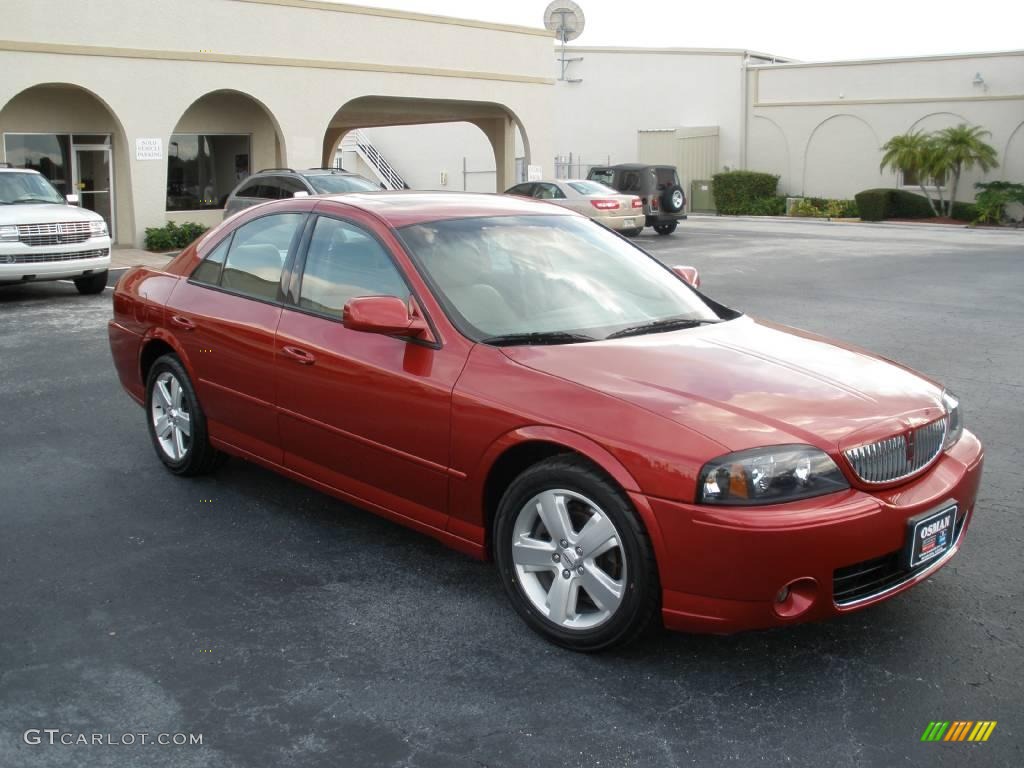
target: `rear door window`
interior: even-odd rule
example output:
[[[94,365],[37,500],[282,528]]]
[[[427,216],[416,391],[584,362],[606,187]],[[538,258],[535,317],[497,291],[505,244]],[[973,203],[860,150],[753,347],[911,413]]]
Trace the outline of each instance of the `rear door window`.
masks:
[[[286,213],[265,216],[249,222],[236,230],[227,253],[220,284],[224,289],[255,298],[273,301],[277,299],[284,262],[298,235],[306,214]]]
[[[618,185],[612,185],[622,192],[635,193],[641,192],[641,175],[639,171],[631,170],[622,172]]]
[[[661,191],[667,188],[678,184],[678,177],[674,168],[659,168],[655,170],[657,182],[657,189]]]

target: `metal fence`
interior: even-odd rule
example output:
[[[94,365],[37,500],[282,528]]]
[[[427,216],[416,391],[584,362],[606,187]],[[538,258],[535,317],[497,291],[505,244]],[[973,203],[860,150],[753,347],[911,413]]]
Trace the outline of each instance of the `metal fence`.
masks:
[[[585,156],[570,153],[566,155],[557,155],[554,162],[555,170],[555,177],[559,179],[586,178],[589,172],[593,167],[611,165],[610,155],[602,156]]]

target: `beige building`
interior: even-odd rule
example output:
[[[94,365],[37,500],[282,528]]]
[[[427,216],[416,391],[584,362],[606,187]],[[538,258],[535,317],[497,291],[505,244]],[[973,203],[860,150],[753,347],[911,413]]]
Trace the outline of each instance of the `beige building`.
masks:
[[[5,14],[0,41],[0,161],[41,169],[63,193],[78,192],[84,204],[104,214],[119,244],[139,244],[146,228],[172,221],[219,222],[227,194],[249,173],[271,167],[305,168],[339,163],[389,186],[496,192],[525,177],[530,166],[547,176],[584,176],[592,164],[641,161],[677,164],[691,202],[701,182],[723,168],[744,168],[777,173],[782,194],[846,198],[872,186],[914,186],[900,174],[879,171],[882,143],[895,134],[965,123],[986,127],[1002,164],[986,176],[970,173],[961,182],[959,199],[973,199],[973,182],[985,178],[1024,181],[1024,52],[803,64],[743,49],[569,47],[570,64],[564,81],[550,32],[537,29],[307,0],[109,0],[102,14],[80,0],[35,0]]]
[[[552,172],[553,79],[550,72],[551,35],[544,30],[306,0],[110,0],[101,14],[81,0],[34,0],[6,13],[0,37],[0,161],[41,169],[63,193],[79,192],[85,205],[104,214],[120,244],[140,244],[146,227],[187,220],[211,225],[221,219],[224,199],[243,176],[267,167],[309,168],[333,163],[335,148],[351,130],[372,126],[467,122],[486,139],[498,186],[513,182],[517,156]]]

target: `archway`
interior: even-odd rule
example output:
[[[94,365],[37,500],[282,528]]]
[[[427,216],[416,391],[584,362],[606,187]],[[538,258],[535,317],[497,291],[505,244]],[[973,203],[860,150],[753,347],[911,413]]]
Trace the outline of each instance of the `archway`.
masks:
[[[519,119],[503,105],[486,102],[375,96],[366,96],[349,101],[335,113],[324,132],[322,165],[335,165],[335,156],[339,150],[356,161],[357,167],[352,168],[392,189],[409,185],[401,171],[401,163],[393,159],[394,154],[404,155],[407,168],[414,164],[418,175],[437,179],[437,183],[410,185],[422,188],[473,189],[466,184],[467,170],[451,156],[462,149],[462,141],[479,142],[479,130],[490,147],[494,162],[494,189],[477,191],[502,191],[517,180],[517,163],[524,171],[530,156],[528,139]],[[415,157],[410,156],[410,142],[391,140],[392,160],[368,139],[363,129],[405,126],[438,126],[442,124],[460,124],[457,128],[442,131],[434,130],[420,132],[421,147],[428,146],[432,160],[441,165],[435,170],[421,153]],[[391,135],[401,137],[415,136],[409,131],[394,131]]]
[[[260,169],[281,167],[286,156],[282,134],[276,119],[263,103],[250,95],[235,90],[216,90],[208,93],[195,100],[182,114],[167,142],[167,213],[170,220],[196,220],[208,226],[220,220],[226,199],[239,182]]]
[[[870,125],[859,117],[848,114],[835,114],[818,124],[808,140],[804,156],[803,194],[807,196],[839,198],[848,198],[860,191],[881,185],[881,178],[878,163],[880,156],[880,144],[878,136]]]
[[[134,235],[134,217],[128,142],[121,122],[105,101],[92,91],[72,83],[46,83],[32,86],[18,93],[0,109],[0,133],[3,137],[1,151],[3,160],[17,167],[33,168],[44,174],[63,195],[78,194],[80,205],[100,213],[106,220],[115,241],[131,242]]]

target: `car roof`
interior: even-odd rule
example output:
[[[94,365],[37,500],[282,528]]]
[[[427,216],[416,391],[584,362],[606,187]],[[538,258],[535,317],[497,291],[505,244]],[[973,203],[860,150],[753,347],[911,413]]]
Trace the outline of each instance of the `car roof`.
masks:
[[[5,167],[2,165],[0,165],[0,172],[30,173],[42,175],[40,172],[34,169],[26,168]]]
[[[320,197],[320,205],[333,204],[355,207],[372,213],[394,228],[428,222],[455,219],[500,216],[543,215],[574,216],[571,211],[551,205],[543,201],[502,195],[437,191],[383,191],[379,192],[358,192]]]
[[[609,169],[617,171],[621,170],[625,171],[630,170],[641,170],[647,168],[668,168],[675,169],[675,166],[664,164],[625,163],[607,166],[596,166],[590,170],[596,170]]]
[[[262,169],[246,178],[265,176],[276,176],[287,175],[306,176],[329,175],[358,176],[361,178],[366,178],[355,172],[343,169],[327,168],[305,169],[275,168],[270,168],[266,169]]]

